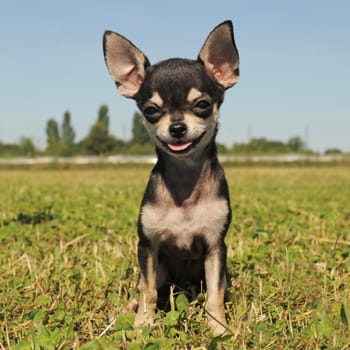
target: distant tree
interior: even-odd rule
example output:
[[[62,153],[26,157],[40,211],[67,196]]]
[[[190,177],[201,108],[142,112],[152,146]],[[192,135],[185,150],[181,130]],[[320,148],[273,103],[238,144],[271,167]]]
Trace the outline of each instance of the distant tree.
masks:
[[[329,148],[331,149],[327,149],[324,153],[326,155],[341,155],[343,153],[340,149],[334,148]]]
[[[91,154],[98,155],[104,154],[112,151],[116,146],[118,142],[114,137],[108,134],[108,130],[106,127],[106,125],[100,122],[96,122],[91,128],[88,135],[84,141],[83,140],[84,147],[87,153]]]
[[[71,116],[69,111],[67,110],[64,114],[63,118],[62,131],[62,140],[64,144],[68,146],[72,146],[74,144],[75,134],[73,127],[71,125]]]
[[[292,152],[300,152],[304,150],[305,149],[305,145],[303,141],[300,136],[296,136],[290,138],[287,143],[288,146]]]
[[[20,155],[19,145],[15,144],[5,144],[1,142],[0,143],[0,155],[3,156],[16,156]]]
[[[47,123],[46,130],[47,138],[47,142],[48,148],[51,148],[56,147],[60,140],[59,130],[57,122],[53,119],[49,119]]]
[[[228,149],[226,145],[221,143],[217,142],[217,149],[219,154],[223,154],[228,153]]]
[[[247,144],[243,143],[239,144],[235,144],[232,151],[237,154],[277,154],[288,153],[289,149],[287,145],[280,141],[274,141],[268,140],[264,138],[254,138]]]
[[[101,105],[98,112],[98,117],[97,122],[103,124],[108,132],[109,130],[109,120],[110,118],[108,114],[109,110],[107,105]]]
[[[149,143],[150,139],[150,138],[145,127],[143,123],[143,117],[139,112],[135,112],[133,117],[132,136],[132,143],[139,144],[144,144]]]
[[[27,156],[31,156],[36,152],[34,144],[31,138],[27,137],[23,137],[20,139],[19,148],[19,152],[23,155]]]

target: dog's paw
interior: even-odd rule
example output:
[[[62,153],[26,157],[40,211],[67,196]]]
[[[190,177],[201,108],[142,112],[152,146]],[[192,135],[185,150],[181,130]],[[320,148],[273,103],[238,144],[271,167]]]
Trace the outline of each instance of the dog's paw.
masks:
[[[208,325],[211,329],[213,332],[214,336],[219,336],[224,334],[227,330],[227,323],[225,318],[225,314],[221,312],[208,312],[207,317]]]
[[[143,326],[152,325],[154,322],[154,312],[146,311],[145,313],[144,311],[139,309],[137,313],[136,314],[134,324],[135,327],[139,327]]]

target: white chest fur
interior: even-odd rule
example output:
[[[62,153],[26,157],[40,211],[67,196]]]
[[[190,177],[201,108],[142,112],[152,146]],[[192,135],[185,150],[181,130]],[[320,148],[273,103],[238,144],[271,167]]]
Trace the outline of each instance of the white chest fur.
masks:
[[[227,201],[223,198],[204,197],[199,199],[196,203],[188,203],[184,202],[183,206],[176,206],[174,202],[168,197],[165,202],[149,203],[143,206],[141,213],[141,221],[145,236],[154,242],[165,242],[169,240],[179,248],[190,249],[193,239],[197,236],[202,236],[206,241],[209,247],[215,244],[219,238],[226,223],[229,209]]]

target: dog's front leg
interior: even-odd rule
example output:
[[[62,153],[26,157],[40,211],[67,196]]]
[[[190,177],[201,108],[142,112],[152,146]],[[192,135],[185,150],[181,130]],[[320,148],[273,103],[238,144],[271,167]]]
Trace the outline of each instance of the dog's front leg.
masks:
[[[157,255],[158,253],[156,247],[153,247],[149,241],[145,242],[140,241],[138,247],[138,258],[141,271],[139,287],[140,289],[140,297],[139,301],[138,310],[135,319],[135,326],[149,325],[153,324],[154,316],[157,303],[156,273],[158,261]]]
[[[217,246],[211,248],[208,253],[205,260],[205,273],[207,289],[207,302],[206,307],[208,323],[215,336],[223,334],[227,328],[224,306],[224,296],[226,284],[225,266],[226,262],[226,247],[223,242]]]

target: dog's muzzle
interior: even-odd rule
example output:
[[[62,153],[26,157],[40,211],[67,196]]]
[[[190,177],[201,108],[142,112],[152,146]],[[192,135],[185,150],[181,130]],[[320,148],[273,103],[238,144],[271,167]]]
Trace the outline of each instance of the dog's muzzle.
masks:
[[[181,122],[176,122],[169,125],[169,132],[171,136],[177,139],[183,138],[186,134],[187,130],[187,126],[185,123]]]

